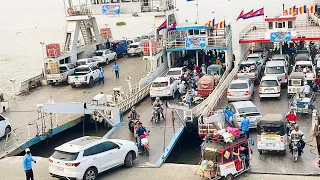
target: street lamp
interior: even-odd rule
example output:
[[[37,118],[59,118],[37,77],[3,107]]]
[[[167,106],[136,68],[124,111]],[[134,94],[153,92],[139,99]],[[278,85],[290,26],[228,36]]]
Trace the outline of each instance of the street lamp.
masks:
[[[42,59],[42,63],[43,75],[45,75],[45,65],[44,61],[45,57],[44,52],[44,48],[45,42],[40,42],[40,43],[42,46],[42,57],[43,55]]]

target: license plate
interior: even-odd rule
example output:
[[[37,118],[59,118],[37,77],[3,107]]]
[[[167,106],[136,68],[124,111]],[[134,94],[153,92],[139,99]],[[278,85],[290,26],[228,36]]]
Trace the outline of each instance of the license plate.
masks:
[[[267,142],[266,147],[275,147],[276,145],[272,143],[268,143]]]
[[[80,85],[82,83],[78,82],[75,82],[76,85]]]
[[[64,171],[64,168],[60,167],[56,167],[56,170],[60,171]]]
[[[256,126],[252,123],[249,124],[250,127],[254,126]]]
[[[265,90],[265,92],[270,93],[274,92],[274,90]]]

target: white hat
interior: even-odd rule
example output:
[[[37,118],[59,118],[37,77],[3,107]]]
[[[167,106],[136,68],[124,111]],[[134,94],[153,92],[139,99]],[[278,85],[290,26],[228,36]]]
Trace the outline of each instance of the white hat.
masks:
[[[30,152],[30,150],[31,149],[27,148],[25,150],[26,153]]]
[[[307,85],[307,82],[305,80],[304,85]]]

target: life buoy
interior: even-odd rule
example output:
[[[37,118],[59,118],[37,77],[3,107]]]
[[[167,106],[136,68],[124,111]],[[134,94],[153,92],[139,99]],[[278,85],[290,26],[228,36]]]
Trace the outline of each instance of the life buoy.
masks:
[[[71,8],[68,8],[67,12],[69,15],[74,14],[74,9],[70,7]]]

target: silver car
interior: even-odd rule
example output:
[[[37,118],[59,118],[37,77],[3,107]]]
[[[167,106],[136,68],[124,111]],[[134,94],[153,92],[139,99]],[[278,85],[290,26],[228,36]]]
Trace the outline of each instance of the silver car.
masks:
[[[238,79],[232,81],[227,91],[227,97],[228,101],[241,101],[250,100],[252,99],[252,95],[254,91],[254,84],[251,80],[247,79]]]
[[[234,126],[236,127],[240,127],[240,123],[242,119],[243,119],[245,115],[249,120],[250,121],[249,128],[256,128],[257,126],[257,122],[261,120],[260,119],[262,116],[260,112],[254,104],[250,101],[241,101],[237,102],[232,102],[227,105],[225,109],[225,116],[226,120]]]

